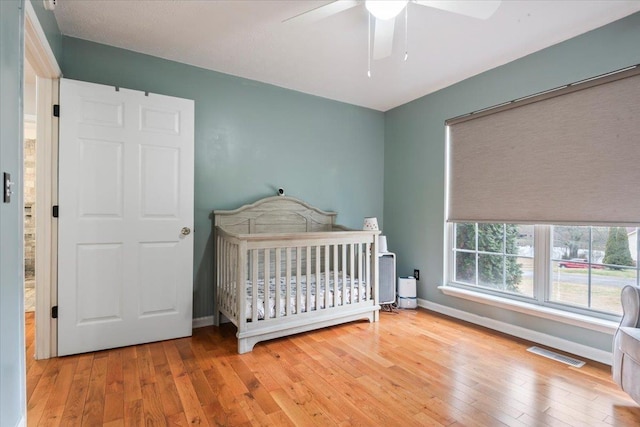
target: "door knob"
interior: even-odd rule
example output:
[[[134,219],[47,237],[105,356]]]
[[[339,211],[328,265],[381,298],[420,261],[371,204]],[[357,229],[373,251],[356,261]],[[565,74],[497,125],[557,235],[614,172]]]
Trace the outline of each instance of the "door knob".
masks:
[[[183,227],[181,230],[181,234],[185,236],[189,235],[191,233],[191,229],[188,227]]]

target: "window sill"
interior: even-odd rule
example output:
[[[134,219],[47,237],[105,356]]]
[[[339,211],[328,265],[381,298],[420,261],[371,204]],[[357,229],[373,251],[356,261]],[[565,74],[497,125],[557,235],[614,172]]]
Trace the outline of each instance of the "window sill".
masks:
[[[439,286],[438,289],[446,295],[460,298],[517,312],[583,328],[586,329],[608,334],[613,336],[618,326],[618,322],[611,321],[556,309],[537,305],[473,291],[451,286]]]

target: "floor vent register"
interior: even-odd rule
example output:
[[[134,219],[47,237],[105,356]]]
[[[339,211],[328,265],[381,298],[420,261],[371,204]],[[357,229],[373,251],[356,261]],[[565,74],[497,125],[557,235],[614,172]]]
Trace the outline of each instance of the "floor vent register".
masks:
[[[529,348],[528,347],[527,351],[547,358],[561,362],[574,367],[579,368],[585,365],[585,362],[580,360],[563,355],[552,351],[537,347],[538,346],[533,346]]]

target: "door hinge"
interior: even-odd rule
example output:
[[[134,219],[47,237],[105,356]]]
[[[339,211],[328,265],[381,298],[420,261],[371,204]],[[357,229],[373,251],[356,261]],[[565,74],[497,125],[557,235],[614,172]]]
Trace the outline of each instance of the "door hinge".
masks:
[[[54,218],[58,218],[59,214],[59,207],[58,205],[54,205],[52,208],[52,215]]]
[[[60,108],[59,104],[55,104],[54,106],[53,104],[53,116],[56,117],[60,117]]]
[[[58,306],[52,306],[51,311],[51,317],[55,319],[59,318],[58,317]]]

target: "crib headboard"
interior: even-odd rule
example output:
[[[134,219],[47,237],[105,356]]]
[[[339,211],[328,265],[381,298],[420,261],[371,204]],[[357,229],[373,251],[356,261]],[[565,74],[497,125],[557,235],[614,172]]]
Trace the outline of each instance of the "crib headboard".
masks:
[[[275,196],[262,199],[254,203],[246,205],[234,210],[214,210],[214,226],[218,226],[228,232],[239,234],[272,233],[288,233],[330,231],[334,230],[336,213],[323,211],[295,198],[286,196]]]

